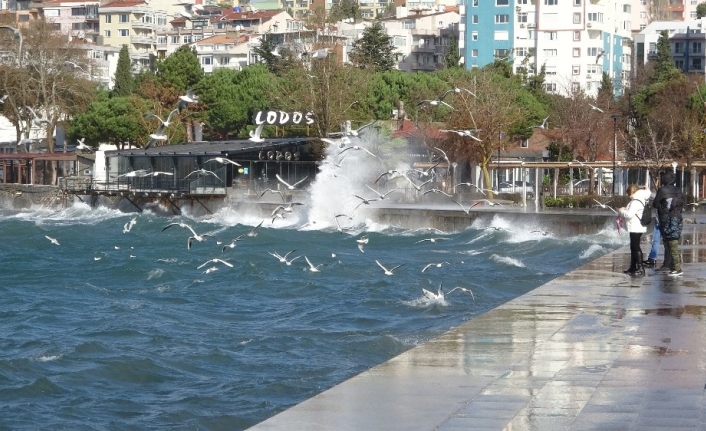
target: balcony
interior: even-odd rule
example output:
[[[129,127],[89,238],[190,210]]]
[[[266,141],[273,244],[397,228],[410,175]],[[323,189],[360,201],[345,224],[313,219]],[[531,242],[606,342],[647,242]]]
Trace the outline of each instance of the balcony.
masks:
[[[440,29],[431,29],[417,28],[413,28],[415,29],[410,29],[412,35],[425,36],[425,35],[432,36],[439,36],[440,32]]]
[[[411,70],[430,71],[435,71],[438,69],[437,64],[433,63],[429,63],[423,64],[415,62],[412,62],[410,68]]]
[[[148,23],[141,21],[132,21],[130,26],[134,29],[141,29],[152,30],[156,27],[154,23]]]
[[[156,42],[156,38],[154,37],[138,36],[132,36],[130,39],[132,44],[137,44],[154,45]]]
[[[96,13],[90,13],[85,16],[86,23],[87,22],[98,22],[99,20],[99,15]]]
[[[434,53],[436,52],[435,47],[434,45],[415,45],[417,46],[412,46],[410,50],[411,53]]]

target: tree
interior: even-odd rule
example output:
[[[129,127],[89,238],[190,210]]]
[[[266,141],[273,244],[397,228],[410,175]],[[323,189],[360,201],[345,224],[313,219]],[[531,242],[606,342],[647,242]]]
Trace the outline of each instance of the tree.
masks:
[[[669,33],[664,29],[660,34],[657,44],[657,52],[655,61],[654,70],[651,80],[652,83],[669,81],[673,79],[680,73],[679,69],[675,66],[674,61],[670,54],[671,50],[669,40]]]
[[[363,31],[362,37],[354,42],[350,56],[351,62],[361,69],[368,69],[374,71],[381,71],[393,69],[396,63],[394,51],[394,47],[391,42],[392,38],[385,32],[385,29],[380,20],[375,20],[372,24]]]
[[[123,97],[131,95],[135,89],[135,80],[132,71],[131,62],[127,45],[122,45],[119,55],[114,78],[114,83],[112,95],[118,97]]]
[[[195,49],[186,45],[182,45],[173,53],[157,64],[157,76],[164,82],[169,84],[179,91],[186,91],[195,88],[204,76],[204,72],[200,65],[198,57]]]
[[[646,7],[647,18],[647,22],[650,23],[656,21],[668,21],[672,20],[670,8],[671,5],[669,0],[647,0]]]
[[[459,47],[457,42],[454,36],[452,35],[449,42],[446,53],[444,55],[443,62],[446,68],[460,67],[460,58]]]
[[[341,0],[337,3],[334,3],[329,12],[328,17],[328,22],[338,22],[347,19],[353,19],[355,22],[361,19],[360,7],[356,1],[352,0]]]
[[[698,4],[696,8],[697,19],[699,19],[705,17],[706,17],[706,2],[705,2]]]
[[[606,100],[610,101],[614,100],[614,88],[613,83],[608,73],[604,71],[602,74],[602,78],[600,86],[598,90],[597,100]]]

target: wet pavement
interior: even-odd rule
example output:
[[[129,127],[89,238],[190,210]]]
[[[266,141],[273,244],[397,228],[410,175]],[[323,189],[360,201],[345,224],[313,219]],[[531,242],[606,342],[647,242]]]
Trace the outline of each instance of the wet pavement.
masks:
[[[683,258],[683,277],[670,277],[648,268],[646,277],[630,277],[621,272],[629,266],[629,246],[620,248],[460,326],[427,343],[398,356],[251,428],[255,430],[652,430],[706,430],[706,225],[702,224],[685,225],[680,248]]]

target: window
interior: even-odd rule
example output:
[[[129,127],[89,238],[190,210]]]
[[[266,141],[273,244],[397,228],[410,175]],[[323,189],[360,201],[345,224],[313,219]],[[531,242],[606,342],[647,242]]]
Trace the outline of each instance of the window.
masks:
[[[674,52],[675,54],[679,54],[682,53],[682,43],[680,42],[675,42],[674,45]]]
[[[598,48],[596,47],[588,47],[587,50],[587,56],[597,56],[598,54]]]
[[[647,5],[647,0],[640,0],[640,5],[644,5],[643,6]]]
[[[496,6],[509,6],[509,0],[496,0]]]
[[[472,31],[471,34],[471,40],[473,41],[477,41],[478,39],[478,31]]]
[[[111,23],[112,19],[112,15],[106,14],[104,20],[105,23]]]
[[[495,22],[496,24],[507,23],[509,22],[509,15],[505,14],[497,14],[499,15],[495,15]]]
[[[221,64],[219,65],[225,66],[229,64],[230,62],[230,57],[228,56],[225,56],[221,57],[219,63]]]
[[[515,48],[515,57],[519,58],[523,58],[531,54],[529,53],[531,52],[529,47],[517,47],[519,48]]]
[[[119,29],[118,32],[120,37],[128,37],[129,35],[129,29]]]
[[[413,21],[404,21],[402,24],[402,28],[405,29],[414,29],[415,27],[415,22]]]
[[[472,7],[478,7],[479,4],[479,0],[473,0],[472,5]]]
[[[398,46],[403,47],[401,46],[406,46],[406,37],[402,36],[394,36],[393,43],[394,46]]]
[[[645,29],[646,28],[646,24],[640,24],[639,29],[641,31]]]
[[[503,41],[509,40],[509,32],[507,31],[495,31],[494,34],[494,40],[505,40]]]
[[[645,19],[647,18],[647,14],[646,11],[641,11],[639,15],[639,16],[641,19]]]
[[[559,4],[558,3],[558,0],[544,0],[544,5],[550,6]]]
[[[603,23],[603,13],[588,13],[588,21],[592,22],[596,22]]]
[[[544,49],[543,52],[545,57],[556,57],[557,55],[557,49]]]
[[[580,24],[581,22],[581,13],[580,13],[576,12],[578,13],[573,13],[573,23],[576,24]]]
[[[631,13],[631,5],[629,4],[624,4],[623,7],[623,12],[626,13]]]
[[[572,65],[572,75],[580,75],[580,65]]]
[[[167,43],[167,37],[165,36],[158,36],[157,39],[157,44],[164,45],[168,44]]]
[[[517,14],[517,22],[520,23],[527,23],[528,21],[528,15],[526,12],[522,12]]]
[[[571,85],[571,89],[572,93],[576,93],[580,92],[580,84],[576,82],[572,82]]]
[[[111,30],[104,30],[104,37],[109,38],[111,37]]]
[[[555,31],[549,31],[551,32],[545,32],[544,34],[545,36],[545,40],[557,40],[558,36],[558,33]]]
[[[547,83],[543,84],[545,91],[550,92],[555,92],[557,91],[557,87],[556,83]]]
[[[477,49],[473,49],[472,51],[471,49],[471,56],[474,57],[478,57],[478,51]]]
[[[573,40],[576,41],[580,41],[581,39],[581,31],[574,31],[573,34]]]
[[[684,61],[682,60],[675,60],[675,65],[678,69],[683,70],[684,66]]]
[[[580,48],[573,48],[573,57],[580,57]]]
[[[529,146],[529,140],[526,138],[524,138],[520,140],[520,147],[523,148],[528,148]]]
[[[692,44],[692,48],[691,52],[692,54],[701,53],[702,51],[702,43],[700,42],[693,42]]]
[[[478,24],[478,15],[472,15],[472,24]]]
[[[589,64],[586,66],[586,70],[587,74],[592,74],[590,75],[597,74],[602,74],[600,66],[595,64]]]
[[[528,4],[528,0],[517,0],[516,4],[517,3],[519,5],[526,5]]]
[[[201,57],[201,64],[204,65],[212,65],[212,56],[205,56]]]
[[[179,36],[177,35],[173,35],[175,36],[171,36],[171,43],[174,44],[178,44],[179,42]]]
[[[192,35],[183,35],[182,42],[183,44],[187,44],[192,43]]]
[[[510,53],[508,49],[495,49],[494,52],[494,57],[497,58],[506,58],[508,57]]]
[[[573,5],[576,6],[581,6],[581,0],[573,0]]]
[[[690,14],[690,18],[692,19],[696,19],[697,17],[697,12],[695,11],[691,11]]]
[[[121,23],[125,23],[129,22],[129,14],[120,14],[119,17],[119,22]]]
[[[80,7],[76,8],[71,8],[71,15],[74,16],[85,16],[87,13],[87,11],[85,7]]]

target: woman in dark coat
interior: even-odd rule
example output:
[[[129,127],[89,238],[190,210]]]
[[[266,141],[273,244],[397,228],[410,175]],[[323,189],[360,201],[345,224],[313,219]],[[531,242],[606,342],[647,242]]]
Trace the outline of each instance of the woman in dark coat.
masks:
[[[678,248],[678,244],[681,232],[669,234],[665,234],[665,228],[667,228],[667,220],[669,216],[676,218],[681,222],[684,202],[684,198],[683,194],[679,188],[675,186],[676,178],[675,174],[671,171],[664,171],[660,177],[660,182],[661,186],[658,190],[653,203],[653,207],[657,209],[657,215],[662,237],[664,241],[665,251],[665,257],[664,264],[659,270],[668,270],[670,276],[682,276],[681,260]]]

